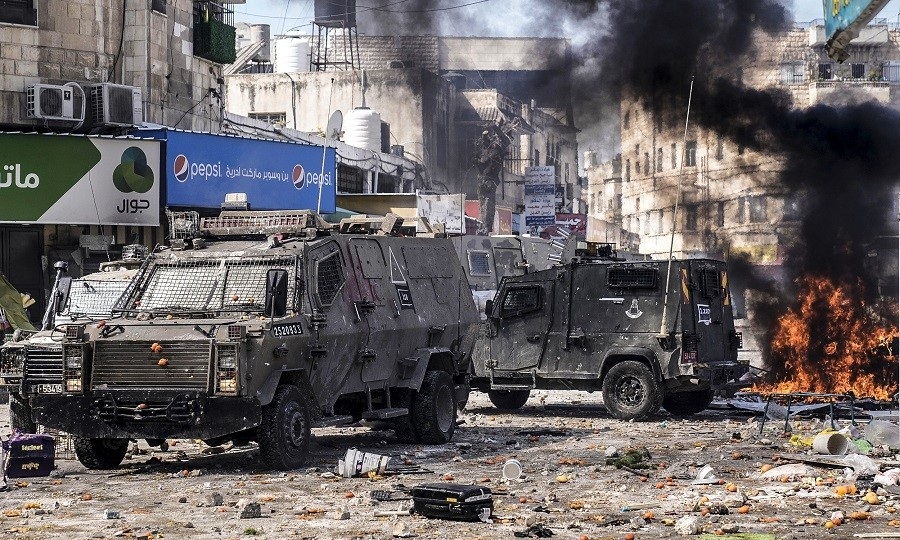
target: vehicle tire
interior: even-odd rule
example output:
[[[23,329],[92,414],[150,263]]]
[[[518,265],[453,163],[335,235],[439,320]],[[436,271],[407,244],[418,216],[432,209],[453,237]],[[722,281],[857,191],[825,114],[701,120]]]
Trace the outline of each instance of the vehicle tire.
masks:
[[[395,407],[406,408],[410,411],[408,415],[394,419],[392,423],[398,442],[409,444],[421,443],[413,425],[411,404],[416,393],[409,389],[404,388],[395,390],[392,396],[392,405]]]
[[[129,439],[114,439],[74,437],[73,445],[76,456],[81,463],[88,469],[115,469],[120,465],[124,458],[128,448]]]
[[[504,410],[516,410],[521,408],[526,403],[530,396],[530,390],[489,390],[488,395],[489,399],[496,408]]]
[[[662,407],[671,414],[681,416],[686,416],[698,413],[706,409],[711,403],[714,397],[714,393],[712,389],[674,393],[670,393],[666,395],[662,402]]]
[[[421,388],[412,398],[412,424],[420,442],[428,444],[442,444],[450,441],[456,427],[456,403],[453,380],[448,372],[440,370],[426,372]]]
[[[602,384],[602,393],[604,404],[611,415],[619,419],[634,420],[643,419],[658,412],[663,399],[663,390],[655,380],[651,369],[641,362],[628,360],[616,364],[607,372]]]
[[[9,415],[10,425],[12,430],[18,430],[25,433],[36,433],[37,427],[31,416],[31,412],[30,405],[23,399],[11,393],[9,401]]]
[[[296,469],[303,465],[308,453],[311,431],[311,417],[307,403],[296,386],[282,385],[276,389],[272,402],[262,408],[262,422],[258,430],[260,453],[267,466],[276,470],[287,470]]]

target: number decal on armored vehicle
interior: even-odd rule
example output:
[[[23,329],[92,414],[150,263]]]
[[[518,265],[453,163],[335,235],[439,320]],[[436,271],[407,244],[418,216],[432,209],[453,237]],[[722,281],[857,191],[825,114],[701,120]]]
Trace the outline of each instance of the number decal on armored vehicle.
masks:
[[[303,329],[301,323],[293,323],[291,324],[277,324],[272,326],[271,331],[272,335],[276,337],[281,337],[299,335],[303,334]]]
[[[408,285],[401,285],[397,284],[396,287],[400,305],[404,309],[410,309],[414,308],[413,302],[410,289]]]

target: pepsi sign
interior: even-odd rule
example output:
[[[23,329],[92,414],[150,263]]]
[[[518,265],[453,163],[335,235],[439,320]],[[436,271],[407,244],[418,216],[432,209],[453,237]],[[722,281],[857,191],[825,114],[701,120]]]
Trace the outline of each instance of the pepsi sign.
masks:
[[[251,208],[261,210],[283,210],[302,209],[317,210],[321,213],[333,213],[335,209],[336,179],[336,157],[334,149],[296,143],[251,139],[201,133],[160,130],[139,130],[134,135],[145,138],[165,139],[166,184],[167,190],[165,204],[169,206],[208,208],[219,208],[227,193],[246,193]]]

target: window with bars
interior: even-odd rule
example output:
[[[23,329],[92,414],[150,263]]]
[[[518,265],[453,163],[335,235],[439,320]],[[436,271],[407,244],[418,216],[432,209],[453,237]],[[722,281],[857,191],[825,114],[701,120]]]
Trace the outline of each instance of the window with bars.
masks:
[[[614,288],[651,289],[658,287],[658,272],[656,268],[650,267],[626,266],[609,266],[607,274],[607,287]]]
[[[697,150],[697,141],[688,141],[686,144],[685,166],[691,167],[696,166]]]
[[[883,63],[883,80],[891,82],[900,82],[900,62],[896,61],[891,61]]]
[[[781,64],[781,75],[780,79],[783,84],[802,84],[806,82],[806,67],[804,63],[800,62],[789,62]]]
[[[489,255],[488,251],[468,250],[468,258],[470,273],[473,276],[491,276],[491,271]]]
[[[363,193],[365,181],[364,172],[359,169],[342,164],[338,164],[337,171],[337,189],[339,193]],[[384,186],[384,180],[382,177],[381,185]]]
[[[503,297],[500,316],[503,317],[522,315],[536,310],[541,307],[541,288],[538,284],[533,286],[519,287],[508,289]]]
[[[834,77],[834,65],[831,63],[823,63],[818,63],[818,78],[821,80],[832,80]]]
[[[271,125],[279,125],[284,126],[286,122],[286,113],[282,112],[249,112],[249,118],[256,119]]]
[[[701,295],[705,298],[715,298],[721,295],[723,290],[720,284],[720,278],[718,270],[711,268],[705,268],[700,271],[700,289]]]
[[[861,79],[865,78],[865,63],[852,63],[850,67],[851,67],[851,77],[854,79]]]

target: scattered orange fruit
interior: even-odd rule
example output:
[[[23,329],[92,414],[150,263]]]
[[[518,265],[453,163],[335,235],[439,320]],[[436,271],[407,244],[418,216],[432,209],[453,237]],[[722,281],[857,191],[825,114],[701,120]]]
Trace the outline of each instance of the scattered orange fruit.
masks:
[[[868,504],[879,504],[880,500],[878,496],[874,492],[870,491],[865,494],[864,499]]]
[[[86,501],[92,500],[92,495],[89,493],[85,493],[81,495],[81,500]]]
[[[524,504],[525,503],[529,502],[528,501],[527,497],[522,496],[522,497],[519,498],[519,502]]]
[[[644,476],[640,476],[639,479],[642,482],[646,482],[648,481],[648,477]]]
[[[842,524],[842,519],[838,517],[834,517],[836,518],[832,518],[831,521],[835,526],[838,526]]]
[[[827,529],[831,529],[835,527],[834,523],[830,520],[826,521],[825,520],[824,527]]]
[[[648,511],[643,514],[643,519],[648,520],[648,521],[654,519],[655,516],[653,512],[649,511]]]
[[[704,495],[705,496],[701,496],[698,502],[700,504],[704,504],[710,501],[708,497]]]
[[[168,365],[169,362],[168,359],[164,358],[160,358],[157,363],[158,363],[159,366],[164,366]]]
[[[350,499],[355,497],[355,494],[351,491],[345,491],[343,495],[345,498]]]
[[[150,347],[151,351],[155,353],[161,352],[162,348],[162,347],[158,342],[154,342]]]
[[[835,493],[839,496],[844,496],[848,494],[849,490],[848,486],[844,485],[840,485],[835,488]]]
[[[577,510],[582,510],[584,507],[584,502],[579,500],[571,500],[570,502],[569,500],[569,505],[570,509]]]
[[[856,520],[865,520],[869,519],[869,514],[866,512],[860,511],[856,511],[852,513],[851,512],[850,518]]]
[[[559,483],[565,483],[569,482],[569,477],[563,474],[564,475],[558,475],[555,480]]]
[[[626,533],[623,537],[624,540],[634,540],[635,538],[635,534],[633,533]]]
[[[763,473],[767,472],[772,469],[774,468],[774,466],[770,464],[763,464],[760,470]]]
[[[742,514],[746,514],[750,511],[750,507],[748,505],[744,505],[738,508],[738,513]]]
[[[662,489],[664,487],[664,483],[662,482],[657,482],[656,487],[658,489]]]
[[[725,487],[726,491],[731,492],[736,492],[738,488],[737,487],[736,485],[732,483],[728,483]]]
[[[452,481],[456,478],[452,475],[453,474],[447,473],[443,475],[442,478],[445,481]]]

